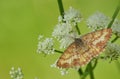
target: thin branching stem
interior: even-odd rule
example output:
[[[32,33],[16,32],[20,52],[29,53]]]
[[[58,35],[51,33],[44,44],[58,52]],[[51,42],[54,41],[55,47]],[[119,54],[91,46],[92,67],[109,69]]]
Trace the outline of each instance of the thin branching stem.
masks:
[[[57,0],[58,2],[58,3],[60,14],[62,17],[63,19],[64,17],[64,10],[62,0]]]
[[[81,68],[78,70],[78,73],[81,75],[83,75],[83,72]]]
[[[88,65],[89,72],[90,76],[90,79],[94,79],[94,75],[92,65],[91,61]]]
[[[112,19],[110,23],[108,24],[108,28],[111,28],[112,25],[119,12],[120,8],[120,0],[119,3],[112,17]]]
[[[82,77],[82,79],[84,79],[88,76],[86,75],[90,75],[90,79],[94,79],[94,75],[93,70],[96,66],[95,67],[93,66],[92,68],[92,63],[90,62],[87,66],[84,73]],[[93,67],[94,67],[94,68],[93,69]]]
[[[110,42],[113,43],[120,37],[117,36]]]
[[[58,53],[62,53],[64,52],[57,50],[53,50]]]
[[[60,15],[61,15],[63,19],[64,17],[64,10],[62,0],[57,0],[59,8]],[[62,53],[64,52],[57,50],[53,50],[58,53]]]
[[[84,72],[84,73],[81,77],[81,79],[85,79],[89,73],[90,72]]]
[[[95,59],[94,65],[93,65],[92,69],[94,70],[97,65],[98,61],[98,59]]]
[[[78,24],[76,24],[76,28],[79,35],[81,34],[80,30],[78,26]]]

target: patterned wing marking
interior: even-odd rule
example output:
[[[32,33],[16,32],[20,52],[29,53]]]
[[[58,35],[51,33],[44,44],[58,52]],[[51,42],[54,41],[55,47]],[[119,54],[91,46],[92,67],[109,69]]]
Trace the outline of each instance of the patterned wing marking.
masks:
[[[66,49],[59,59],[57,63],[57,66],[60,68],[74,68],[72,67],[76,68],[77,66],[77,68],[85,65],[94,57],[98,56],[104,49],[106,45],[106,44],[110,37],[112,33],[112,30],[110,29],[103,29],[101,30],[100,30],[93,32],[87,34],[76,40]],[[81,41],[82,39],[82,43]]]
[[[57,66],[60,68],[70,68],[71,66],[71,68],[76,66],[80,66],[79,61],[80,63],[79,58],[80,58],[79,54],[85,52],[85,48],[87,50],[85,46],[81,45],[78,45],[76,41],[74,42],[66,49],[57,62]]]
[[[89,50],[85,52],[81,55],[79,56],[82,56],[78,59],[80,59],[80,63],[83,64],[79,66],[82,66],[88,63],[89,63],[90,60],[94,57],[98,56],[104,49],[108,40],[109,40],[112,33],[112,30],[110,29],[103,29],[98,31],[96,31],[85,35],[80,39],[83,40],[85,42],[86,42],[87,45]],[[81,60],[83,59],[80,58],[85,57],[83,58],[87,60],[85,62]]]
[[[67,68],[71,67],[71,64],[74,57],[75,59],[75,55],[76,47],[74,41],[64,52],[61,56],[57,62],[57,66],[60,68]]]
[[[81,38],[83,41],[87,43],[88,47],[92,48],[90,49],[95,49],[96,52],[100,52],[104,50],[105,47],[107,42],[110,38],[112,33],[112,29],[110,28],[108,29],[104,29],[93,32],[85,35]],[[90,37],[91,36],[93,37]]]

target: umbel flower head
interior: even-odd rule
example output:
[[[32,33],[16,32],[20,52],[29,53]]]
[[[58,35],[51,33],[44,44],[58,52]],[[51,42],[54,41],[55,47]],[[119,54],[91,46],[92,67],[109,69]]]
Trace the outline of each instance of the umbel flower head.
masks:
[[[103,14],[104,13],[97,12],[95,13],[87,19],[87,25],[88,27],[94,29],[92,30],[96,30],[106,28],[109,23],[111,19]]]
[[[111,20],[110,18],[106,16],[102,13],[98,12],[97,12],[91,16],[87,19],[87,25],[88,27],[94,29],[92,30],[104,29],[102,28],[107,28],[108,25]],[[115,19],[114,23],[113,21],[112,27],[111,27],[114,34],[118,37],[120,37],[120,20],[116,19]]]
[[[57,39],[60,43],[60,48],[66,48],[69,44],[73,42],[73,38],[76,36],[78,36],[78,34],[75,27],[77,23],[81,21],[82,20],[81,15],[79,12],[80,11],[75,10],[74,8],[70,7],[69,10],[64,13],[64,17],[63,19],[60,15],[58,18],[58,23],[55,27],[55,28],[52,33],[52,36],[56,38],[57,38]]]
[[[73,37],[73,30],[75,35],[76,34],[78,34],[72,29],[74,28],[70,25],[72,24],[66,23],[62,23],[57,25],[56,26],[52,34],[53,37],[57,38],[57,39],[60,43],[60,48],[66,48],[69,44],[73,42],[73,39],[70,37]]]
[[[116,19],[115,20],[112,26],[113,33],[117,36],[120,37],[120,20]]]
[[[51,38],[46,38],[45,40],[41,39],[44,37],[40,35],[38,38],[39,42],[38,43],[38,47],[37,52],[40,53],[49,54],[53,54],[54,52],[54,50],[53,45],[54,47],[53,39]]]
[[[71,7],[70,6],[69,10],[64,13],[64,16],[63,21],[70,23],[74,23],[75,24],[81,21],[82,19],[82,17],[79,11]]]
[[[23,79],[23,74],[21,68],[18,67],[18,69],[16,69],[13,67],[12,67],[9,73],[11,77],[11,79]]]
[[[106,58],[110,58],[112,60],[117,60],[119,58],[120,54],[120,45],[112,43],[108,43],[105,51],[103,52],[105,52],[105,56]]]

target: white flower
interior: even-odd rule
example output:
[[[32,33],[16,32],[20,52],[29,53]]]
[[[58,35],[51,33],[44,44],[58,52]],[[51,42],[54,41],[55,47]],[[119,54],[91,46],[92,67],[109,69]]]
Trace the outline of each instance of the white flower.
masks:
[[[59,15],[58,20],[59,23],[63,21],[62,16],[60,16]]]
[[[66,35],[70,35],[68,34],[73,30],[71,24],[67,23],[59,23],[61,24],[57,24],[52,34],[52,36],[53,36],[58,39],[60,39]]]
[[[54,64],[51,65],[51,67],[58,68],[60,71],[61,75],[64,75],[68,74],[68,69],[65,69],[57,67],[57,65],[56,65],[58,60],[56,60]]]
[[[77,23],[81,21],[82,20],[81,15],[79,12],[80,11],[75,10],[74,8],[70,7],[69,10],[64,13],[64,18],[61,17],[63,16],[59,16],[58,19],[58,23],[55,27],[54,31],[52,32],[52,36],[56,38],[57,38],[57,39],[60,43],[60,48],[64,48],[69,47],[67,46],[71,44],[69,43],[71,43],[75,40],[73,38],[76,36],[78,36],[78,34],[76,30],[76,27],[75,27]]]
[[[104,50],[106,57],[111,58],[111,60],[116,60],[120,55],[120,45],[112,43],[108,43],[108,44],[105,51]]]
[[[65,75],[68,74],[68,69],[59,68],[57,65],[57,63],[58,59],[57,59],[54,64],[50,65],[50,67],[58,68],[60,70],[61,74],[61,75]]]
[[[116,19],[115,18],[114,24],[113,22],[112,29],[113,33],[119,37],[120,37],[120,20]]]
[[[46,54],[53,54],[54,52],[54,48],[53,47],[54,43],[53,45],[53,39],[51,38],[47,38],[44,40],[43,41],[41,37],[41,40],[39,40],[37,52],[40,53],[42,52]]]
[[[106,16],[102,13],[98,12],[97,12],[91,16],[87,19],[87,25],[88,27],[93,29],[94,30],[101,29],[107,27],[110,21],[110,18]]]
[[[60,71],[62,76],[63,75],[69,74],[68,73],[68,69],[66,69],[60,68],[56,65],[58,60],[56,60],[54,64],[50,65],[51,67],[58,68]]]
[[[49,66],[52,67],[57,68],[56,64],[58,60],[56,60],[55,63],[54,63],[51,65]]]
[[[71,7],[70,7],[68,11],[65,12],[63,21],[68,22],[73,22],[75,25],[78,21],[79,22],[82,20],[80,12]]]
[[[68,72],[66,69],[62,69],[61,71],[61,75],[65,75],[69,73]]]
[[[13,67],[12,67],[9,73],[12,79],[23,79],[23,74],[21,68],[16,69]]]
[[[66,48],[69,44],[73,42],[74,39],[73,38],[74,36],[78,36],[77,32],[75,31],[75,27],[72,27],[70,23],[61,23],[57,25],[56,26],[52,34],[53,37],[57,38],[57,39],[60,43],[60,48]]]
[[[60,40],[60,49],[68,47],[74,40],[75,39],[68,37],[70,36],[67,36],[63,38]]]

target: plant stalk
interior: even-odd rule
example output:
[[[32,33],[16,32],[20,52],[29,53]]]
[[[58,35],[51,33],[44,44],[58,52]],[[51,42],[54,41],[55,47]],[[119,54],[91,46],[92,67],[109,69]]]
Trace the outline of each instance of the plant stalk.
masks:
[[[78,71],[80,75],[83,75],[83,72],[81,68],[78,70]]]
[[[91,61],[88,65],[89,72],[90,76],[90,79],[94,79],[94,75],[92,65]]]
[[[118,5],[112,17],[112,19],[108,25],[108,28],[111,28],[112,25],[119,12],[120,8],[120,0],[119,1]]]
[[[76,23],[76,28],[79,35],[81,34],[80,30],[77,24]]]
[[[62,17],[63,19],[64,17],[64,10],[62,0],[57,0],[59,8],[60,14]]]
[[[111,42],[112,43],[114,43],[119,37],[116,36]]]
[[[62,53],[64,52],[57,50],[53,50],[58,53]]]

